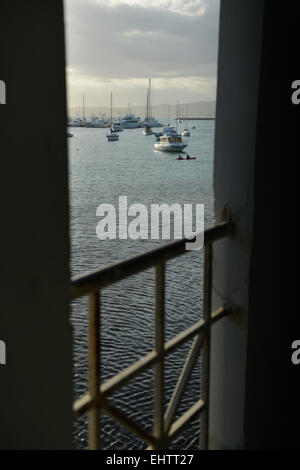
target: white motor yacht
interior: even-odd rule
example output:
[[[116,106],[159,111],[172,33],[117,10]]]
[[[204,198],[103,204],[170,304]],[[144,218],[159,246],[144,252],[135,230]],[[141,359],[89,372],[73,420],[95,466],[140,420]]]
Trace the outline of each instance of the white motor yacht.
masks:
[[[112,128],[113,132],[119,132],[123,131],[123,126],[121,122],[121,121],[117,120],[119,121],[114,121],[112,125]]]
[[[160,138],[159,136],[159,141],[156,141],[154,145],[155,150],[181,152],[186,146],[187,148],[187,144],[183,143],[181,135],[177,133],[176,129],[173,127],[167,126],[163,128],[163,134]]]
[[[135,116],[134,114],[126,114],[124,118],[122,120],[122,124],[125,130],[126,129],[130,129],[142,127],[141,126],[140,118]]]

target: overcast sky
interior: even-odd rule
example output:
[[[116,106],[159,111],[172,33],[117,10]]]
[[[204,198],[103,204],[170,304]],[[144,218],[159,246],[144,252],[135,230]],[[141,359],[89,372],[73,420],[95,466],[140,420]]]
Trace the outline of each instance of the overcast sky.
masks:
[[[219,0],[65,0],[65,13],[67,52],[67,70],[68,102],[69,106],[80,106],[84,91],[86,106],[108,106],[110,101],[110,91],[113,91],[114,106],[140,105],[145,103],[148,77],[152,77],[152,104],[176,104],[177,99],[181,103],[215,99],[216,87],[216,70],[219,14]]]

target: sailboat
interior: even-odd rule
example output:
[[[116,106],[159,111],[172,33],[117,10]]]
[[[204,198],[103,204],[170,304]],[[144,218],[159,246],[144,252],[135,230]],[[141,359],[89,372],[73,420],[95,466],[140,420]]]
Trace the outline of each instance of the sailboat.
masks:
[[[184,137],[190,137],[190,130],[187,128],[186,128],[182,131],[181,135]],[[188,117],[188,104],[186,104],[186,117]]]
[[[119,134],[118,134],[112,131],[114,130],[112,129],[110,130],[110,134],[106,134],[107,140],[110,141],[115,141],[119,140]],[[112,110],[112,91],[111,94],[111,113],[110,120],[111,124],[113,123]]]
[[[80,122],[79,126],[82,127],[86,127],[85,109],[85,97],[83,92],[82,101],[82,120]]]
[[[144,122],[144,124],[143,135],[147,136],[148,135],[152,135],[152,130],[150,124],[150,103],[151,85],[151,78],[149,78],[149,85],[147,89],[147,97],[146,114],[146,118]]]
[[[152,132],[151,128],[156,127],[162,127],[163,125],[156,120],[152,115],[151,93],[151,78],[149,78],[149,84],[147,90],[147,100],[146,117],[143,124],[147,131],[142,133],[145,135],[150,135],[153,133]]]

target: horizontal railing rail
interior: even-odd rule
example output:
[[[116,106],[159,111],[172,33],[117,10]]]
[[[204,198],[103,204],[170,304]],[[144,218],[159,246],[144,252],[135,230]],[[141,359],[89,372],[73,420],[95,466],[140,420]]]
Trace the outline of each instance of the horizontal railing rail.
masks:
[[[167,342],[164,341],[165,273],[165,262],[188,252],[185,248],[185,243],[192,243],[191,239],[183,239],[170,242],[151,250],[73,278],[71,284],[71,298],[76,299],[87,295],[89,300],[88,315],[88,392],[74,403],[73,409],[75,419],[88,412],[88,437],[90,449],[100,449],[100,411],[115,419],[148,444],[150,449],[165,449],[180,433],[191,420],[201,413],[201,448],[208,448],[209,375],[210,355],[210,331],[213,324],[225,316],[232,313],[232,309],[222,306],[212,313],[211,309],[212,269],[212,245],[214,241],[232,235],[234,228],[232,223],[224,222],[204,231],[204,285],[203,318]],[[156,268],[155,289],[155,322],[154,349],[104,383],[100,384],[100,290],[151,267]],[[152,366],[154,367],[154,429],[152,435],[109,401],[110,396],[129,381]],[[164,412],[164,357],[194,337],[193,343],[178,379],[168,406]],[[203,353],[202,362],[202,397],[179,418],[175,419],[181,399],[201,349]]]

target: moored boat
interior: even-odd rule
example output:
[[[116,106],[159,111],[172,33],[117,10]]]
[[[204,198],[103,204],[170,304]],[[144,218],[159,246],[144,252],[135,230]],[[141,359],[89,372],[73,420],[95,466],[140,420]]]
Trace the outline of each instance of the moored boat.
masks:
[[[152,135],[153,133],[151,127],[148,125],[146,125],[143,130],[143,135],[147,136],[148,135]]]
[[[135,116],[136,115],[129,113],[131,114],[126,114],[124,118],[122,120],[122,124],[124,129],[130,129],[137,128],[141,127],[140,118]]]
[[[116,121],[114,121],[112,125],[112,128],[113,132],[119,132],[123,131],[123,126],[120,120]]]
[[[173,127],[167,126],[163,128],[163,134],[160,138],[159,136],[159,141],[155,142],[154,146],[155,150],[163,151],[167,151],[180,152],[187,146],[182,140],[182,139],[181,135],[177,133],[176,129]]]
[[[117,141],[119,140],[119,136],[118,134],[113,132],[111,128],[111,132],[110,134],[106,134],[107,140],[110,141]]]

